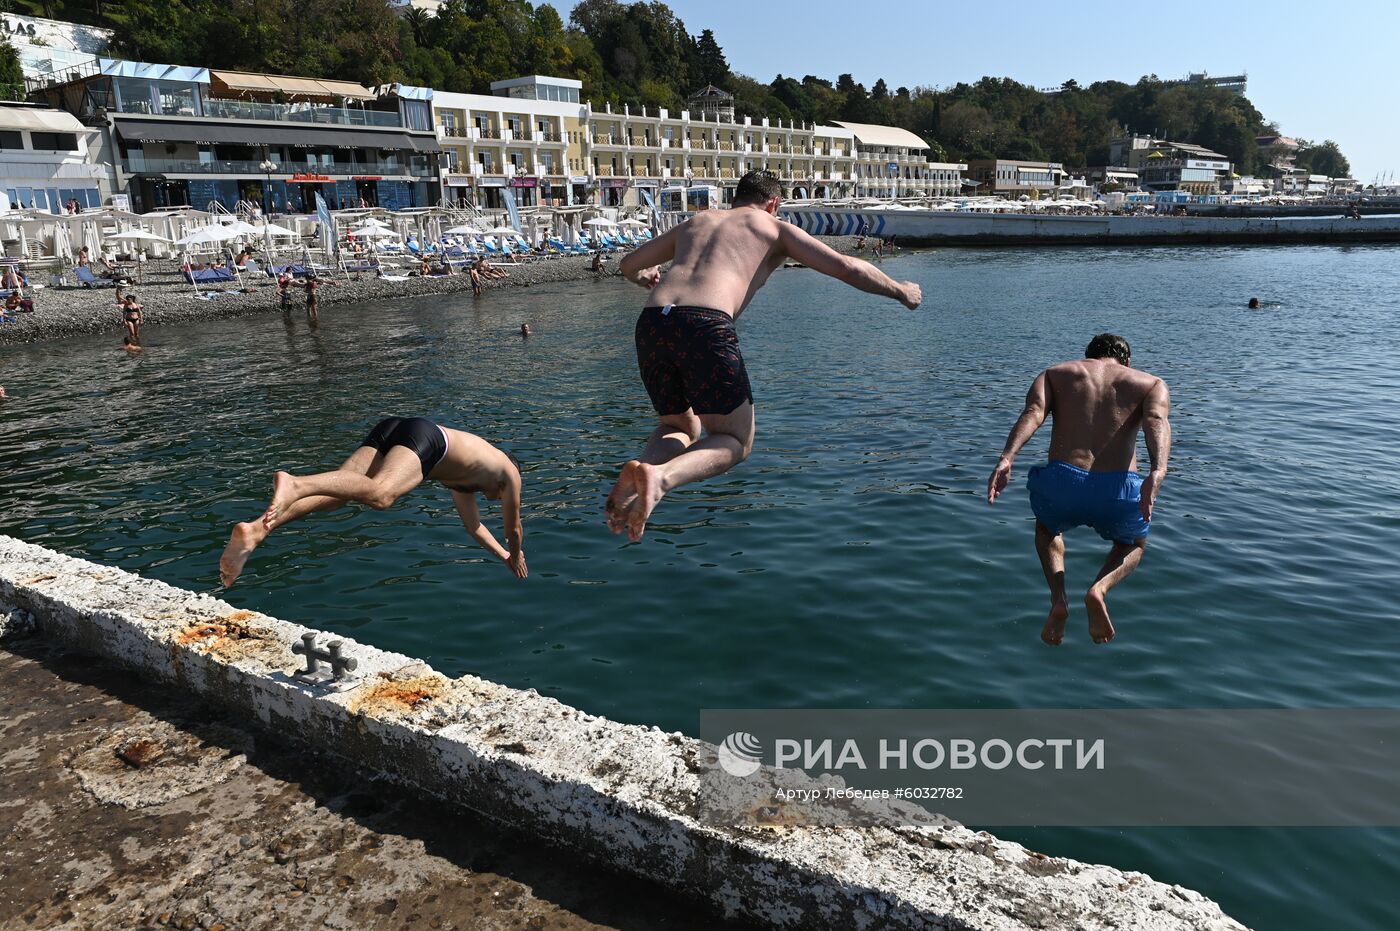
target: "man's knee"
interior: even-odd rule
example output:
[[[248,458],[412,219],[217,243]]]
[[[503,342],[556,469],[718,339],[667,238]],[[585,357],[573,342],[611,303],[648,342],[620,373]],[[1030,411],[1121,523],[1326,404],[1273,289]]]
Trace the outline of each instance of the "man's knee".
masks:
[[[375,486],[374,490],[365,501],[367,505],[376,510],[384,510],[393,505],[399,496],[394,490],[388,486],[380,484]]]

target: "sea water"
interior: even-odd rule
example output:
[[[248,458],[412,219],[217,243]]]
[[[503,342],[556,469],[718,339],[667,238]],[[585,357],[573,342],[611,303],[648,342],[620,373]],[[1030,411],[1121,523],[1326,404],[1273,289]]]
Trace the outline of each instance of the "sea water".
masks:
[[[472,544],[443,489],[424,486],[384,513],[351,507],[277,531],[253,557],[228,601],[426,659],[439,669],[529,687],[615,719],[695,732],[700,708],[973,708],[1398,707],[1400,618],[1395,596],[1400,535],[1396,370],[1400,370],[1400,251],[1392,247],[1255,247],[1251,248],[934,250],[884,259],[885,272],[922,283],[926,302],[917,312],[801,270],[780,270],[739,322],[758,409],[754,456],[730,474],[672,494],[637,545],[607,532],[601,506],[621,463],[639,451],[653,416],[637,375],[631,332],[645,294],[617,280],[324,308],[315,327],[299,311],[146,330],[147,352],[129,358],[115,334],[0,350],[0,382],[14,398],[0,405],[1,532],[194,589],[212,591],[230,526],[263,510],[274,470],[319,471],[338,464],[381,416],[424,416],[483,435],[525,463],[525,545],[531,577],[522,583]],[[1023,488],[1026,469],[1044,456],[1048,435],[1036,436],[1017,462],[1011,492],[989,507],[985,482],[1036,372],[1081,351],[1102,330],[1128,338],[1134,363],[1172,386],[1173,455],[1142,569],[1112,593],[1117,640],[1096,648],[1077,609],[1060,649],[1037,639],[1048,605]],[[1045,852],[1137,870],[1200,890],[1259,929],[1399,927],[1400,830],[1044,829],[998,830]],[[1067,535],[1070,590],[1090,582],[1108,547],[1090,531]]]

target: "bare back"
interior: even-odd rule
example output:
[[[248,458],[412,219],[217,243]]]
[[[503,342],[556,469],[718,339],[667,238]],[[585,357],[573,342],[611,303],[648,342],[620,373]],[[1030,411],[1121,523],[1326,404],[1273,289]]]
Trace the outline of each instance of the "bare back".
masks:
[[[1156,376],[1121,364],[1112,359],[1082,359],[1054,365],[1044,373],[1048,406],[1053,423],[1049,457],[1092,471],[1124,471],[1137,469],[1136,447],[1144,416],[1145,401],[1164,383]]]
[[[780,221],[761,209],[705,210],[666,233],[674,238],[674,259],[664,278],[653,290],[652,303],[703,306],[722,311],[736,318],[786,257],[781,245]]]
[[[498,488],[505,482],[513,467],[504,453],[480,437],[465,431],[441,427],[448,439],[448,449],[442,460],[433,468],[428,478],[454,490],[467,491]]]

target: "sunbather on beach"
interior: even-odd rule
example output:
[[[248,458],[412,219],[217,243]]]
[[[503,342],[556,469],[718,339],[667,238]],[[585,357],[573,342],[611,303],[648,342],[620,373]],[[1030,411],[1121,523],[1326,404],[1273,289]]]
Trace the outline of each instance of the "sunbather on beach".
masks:
[[[626,463],[607,503],[608,524],[615,534],[626,530],[631,541],[640,541],[655,505],[673,488],[724,473],[750,455],[754,433],[754,405],[735,326],[736,319],[775,269],[790,258],[863,291],[896,299],[913,310],[922,302],[921,287],[913,282],[896,282],[865,261],[837,253],[796,226],[775,218],[782,191],[774,173],[752,170],[738,182],[730,211],[704,211],[622,257],[621,274],[652,293],[636,325],[635,338],[641,376],[660,421],[639,458]],[[663,278],[660,264],[673,263]]]
[[[479,437],[464,431],[442,427],[424,418],[388,418],[379,422],[338,470],[299,477],[280,471],[274,476],[272,500],[262,517],[236,525],[220,561],[220,577],[226,587],[234,583],[252,552],[273,530],[314,512],[335,510],[351,500],[382,511],[424,481],[436,481],[448,489],[465,528],[478,544],[506,565],[517,578],[526,579],[528,571],[523,550],[523,532],[520,514],[522,482],[517,460]],[[500,500],[507,546],[503,548],[481,521],[476,496],[478,492],[490,500]]]
[[[1130,349],[1125,339],[1108,333],[1095,336],[1085,351],[1086,358],[1054,365],[1034,379],[1021,414],[988,481],[988,501],[993,503],[1008,486],[1015,457],[1049,415],[1053,420],[1048,463],[1031,468],[1027,483],[1036,523],[1036,546],[1050,591],[1051,611],[1040,636],[1049,645],[1061,644],[1069,608],[1065,587],[1063,531],[1087,524],[1113,545],[1085,600],[1092,642],[1107,643],[1116,635],[1106,604],[1107,593],[1140,565],[1156,498],[1166,474],[1170,450],[1169,391],[1163,379],[1130,367]],[[1151,471],[1144,479],[1137,473],[1137,438],[1140,431],[1145,436]]]

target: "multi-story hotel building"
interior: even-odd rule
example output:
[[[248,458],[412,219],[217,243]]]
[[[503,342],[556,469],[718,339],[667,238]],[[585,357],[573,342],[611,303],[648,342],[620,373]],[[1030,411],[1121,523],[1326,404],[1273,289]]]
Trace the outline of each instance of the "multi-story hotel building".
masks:
[[[131,208],[141,211],[186,204],[203,209],[215,202],[232,209],[240,200],[279,210],[310,211],[319,192],[331,207],[350,207],[361,203],[392,208],[432,206],[439,202],[438,144],[433,131],[432,90],[395,84],[373,89],[355,83],[98,58],[67,72],[28,79],[30,96],[67,111],[97,131],[88,147],[94,162],[111,166],[110,192],[129,195]]]
[[[1025,195],[1035,197],[1052,195],[1063,183],[1065,172],[1061,163],[1000,159],[971,159],[968,163],[970,179],[977,184],[976,193],[1015,198]]]
[[[518,204],[592,204],[614,206],[645,204],[662,187],[708,183],[723,189],[726,202],[739,177],[753,168],[777,172],[793,198],[868,196],[884,197],[959,193],[963,165],[927,162],[927,145],[915,134],[892,127],[848,123],[829,126],[735,116],[732,95],[711,86],[695,94],[678,114],[665,109],[595,107],[580,100],[581,82],[558,78],[533,76],[492,83],[492,95],[434,94],[438,138],[444,149],[443,186],[445,201],[467,200],[487,209],[501,206],[504,190],[510,190]]]

